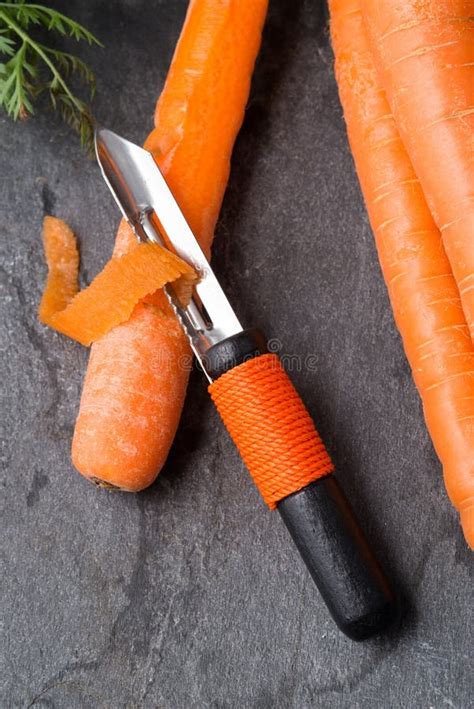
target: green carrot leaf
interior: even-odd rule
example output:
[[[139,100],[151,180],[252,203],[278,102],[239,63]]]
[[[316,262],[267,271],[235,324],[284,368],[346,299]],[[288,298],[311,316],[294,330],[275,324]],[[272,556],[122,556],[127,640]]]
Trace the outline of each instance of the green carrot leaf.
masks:
[[[59,111],[64,121],[79,134],[82,145],[91,150],[93,138],[94,120],[89,105],[75,94],[69,82],[74,75],[85,86],[91,99],[95,95],[96,83],[94,73],[82,59],[73,54],[41,42],[35,35],[35,27],[59,37],[68,37],[94,45],[103,46],[99,40],[86,28],[71,18],[55,10],[40,4],[26,2],[22,0],[12,0],[8,2],[0,2],[0,54],[6,58],[0,65],[0,107],[15,120],[34,114],[33,102],[43,94],[47,95],[53,109]]]

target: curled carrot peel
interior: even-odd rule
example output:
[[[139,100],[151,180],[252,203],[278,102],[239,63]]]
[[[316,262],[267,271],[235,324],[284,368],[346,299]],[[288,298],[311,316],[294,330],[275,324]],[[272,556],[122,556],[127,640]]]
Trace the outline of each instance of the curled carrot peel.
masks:
[[[363,23],[361,9],[363,0],[330,0],[331,34],[335,57],[336,76],[350,143],[376,242],[379,257],[395,318],[423,405],[427,426],[443,468],[446,487],[452,503],[460,513],[463,530],[468,544],[474,548],[474,352],[456,283],[437,227],[432,216],[419,181],[400,136],[376,68]]]
[[[58,312],[64,310],[78,292],[79,254],[74,234],[70,227],[63,221],[54,217],[46,216],[43,225],[43,243],[48,269],[47,280],[39,308],[39,319],[46,324]]]
[[[243,120],[255,60],[259,49],[268,0],[191,0],[185,22],[155,114],[155,128],[146,141],[146,147],[152,152],[201,246],[208,256],[230,169],[230,161],[234,142]],[[138,491],[151,484],[164,464],[179,422],[189,375],[190,350],[188,342],[162,293],[157,292],[152,308],[143,303],[135,308],[129,320],[93,343],[72,445],[73,463],[83,476],[131,491]],[[117,236],[114,255],[124,254],[133,246],[134,238],[128,226],[122,221]]]
[[[150,243],[138,244],[124,256],[112,258],[88,287],[78,293],[78,255],[74,235],[66,223],[53,217],[45,217],[43,237],[49,273],[45,290],[40,306],[39,315],[42,322],[86,346],[103,336],[114,327],[127,320],[139,301],[153,293],[167,283],[174,281],[178,291],[195,282],[196,276],[192,268],[174,254],[159,245]]]
[[[362,0],[363,18],[379,74],[403,141],[420,181],[430,209],[441,235],[459,291],[468,326],[474,341],[474,1],[469,0]]]

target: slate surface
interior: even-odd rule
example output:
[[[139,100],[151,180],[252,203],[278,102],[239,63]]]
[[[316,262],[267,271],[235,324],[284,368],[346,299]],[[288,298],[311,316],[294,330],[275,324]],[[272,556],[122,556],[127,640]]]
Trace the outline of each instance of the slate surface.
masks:
[[[324,437],[367,532],[407,601],[404,623],[387,637],[357,645],[338,633],[277,516],[266,510],[211,406],[201,374],[194,373],[180,430],[165,470],[151,490],[137,496],[98,491],[73,471],[68,452],[88,352],[38,324],[35,316],[45,269],[39,235],[43,213],[49,210],[71,222],[81,241],[83,280],[88,281],[107,260],[118,215],[96,166],[82,155],[73,136],[48,115],[18,126],[1,117],[2,412],[4,473],[2,477],[3,621],[1,707],[469,707],[471,697],[472,561],[443,488],[440,468],[424,427],[420,406],[393,322],[348,148],[332,70],[324,6],[312,1],[273,0],[246,120],[235,150],[232,175],[215,242],[214,265],[242,319],[280,340],[283,353],[314,356],[312,371],[294,371],[294,377]],[[186,0],[72,1],[58,4],[98,33],[108,48],[84,52],[99,74],[96,113],[101,122],[141,142],[151,124],[154,100],[161,87],[185,11]]]

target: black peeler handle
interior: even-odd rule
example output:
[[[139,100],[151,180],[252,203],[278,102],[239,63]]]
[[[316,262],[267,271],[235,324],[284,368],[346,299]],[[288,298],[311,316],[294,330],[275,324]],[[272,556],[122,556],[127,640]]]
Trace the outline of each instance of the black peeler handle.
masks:
[[[334,475],[328,474],[278,502],[277,508],[335,621],[341,630],[352,639],[361,640],[377,634],[386,629],[399,615],[397,599],[383,571],[358,523],[346,497]],[[225,373],[251,359],[267,353],[266,339],[259,330],[246,330],[215,345],[207,351],[204,363],[205,369],[212,380],[216,380]]]
[[[397,601],[388,580],[367,540],[341,487],[333,473],[312,483],[306,487],[282,500],[278,505],[278,509],[330,612],[340,629],[353,640],[361,640],[380,633],[396,619],[399,613]]]

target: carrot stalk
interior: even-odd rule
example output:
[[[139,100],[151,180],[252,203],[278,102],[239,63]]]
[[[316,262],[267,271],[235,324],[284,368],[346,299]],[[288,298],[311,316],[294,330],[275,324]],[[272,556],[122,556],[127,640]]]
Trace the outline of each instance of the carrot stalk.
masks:
[[[377,67],[399,130],[441,235],[459,290],[467,322],[474,341],[474,4],[472,0],[370,0],[364,0],[362,4],[364,20]]]
[[[331,30],[337,80],[351,147],[375,238],[381,265],[394,313],[414,379],[422,399],[426,422],[436,450],[443,465],[446,487],[452,503],[460,513],[464,534],[470,546],[474,546],[474,351],[455,280],[436,225],[433,220],[421,186],[400,136],[374,64],[361,14],[362,0],[330,0]]]
[[[255,59],[259,49],[268,0],[225,0],[192,0],[163,91],[156,108],[155,121],[156,128],[147,139],[145,146],[153,152],[174,194],[202,247],[209,254],[215,226],[229,175],[232,147],[243,119]],[[152,303],[138,305],[129,320],[93,344],[73,440],[72,455],[75,466],[84,476],[130,491],[139,491],[152,483],[165,461],[179,422],[189,373],[189,346],[176,319],[162,293],[158,293]],[[133,246],[133,236],[126,224],[122,223],[116,240],[115,257],[125,253]]]

